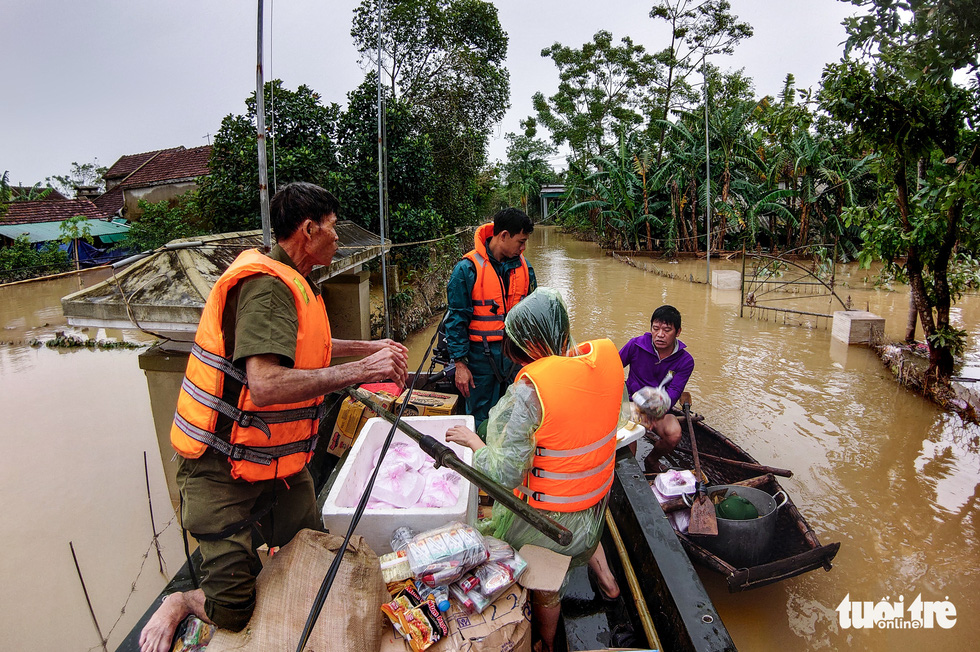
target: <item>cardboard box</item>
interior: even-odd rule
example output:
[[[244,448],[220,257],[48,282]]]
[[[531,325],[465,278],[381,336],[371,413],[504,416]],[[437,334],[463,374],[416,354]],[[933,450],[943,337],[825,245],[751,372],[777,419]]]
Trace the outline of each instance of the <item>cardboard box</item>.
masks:
[[[527,591],[516,583],[481,614],[468,614],[454,604],[445,615],[449,630],[449,635],[428,648],[427,652],[531,652],[531,610]],[[405,640],[386,622],[384,630],[381,652],[409,652],[411,648]]]
[[[414,390],[409,405],[405,411],[404,416],[440,416],[456,414],[459,395],[422,390]],[[393,411],[397,412],[403,402],[407,392],[407,390],[398,397]]]
[[[340,457],[350,448],[368,419],[376,416],[375,412],[369,409],[362,403],[348,396],[343,400],[327,446],[327,452]],[[360,386],[374,393],[385,408],[390,410],[395,401],[398,389],[394,383],[373,383]]]

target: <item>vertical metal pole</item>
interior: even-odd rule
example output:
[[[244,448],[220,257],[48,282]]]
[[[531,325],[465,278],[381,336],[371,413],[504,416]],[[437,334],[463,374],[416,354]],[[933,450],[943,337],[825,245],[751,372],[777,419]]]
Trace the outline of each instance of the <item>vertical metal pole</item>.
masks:
[[[705,142],[706,164],[706,215],[705,219],[706,237],[706,267],[707,283],[711,285],[710,260],[711,236],[711,195],[710,172],[709,128],[708,125],[708,82],[706,66],[706,55],[703,60],[704,95],[705,111]]]
[[[271,236],[267,165],[264,100],[263,59],[263,0],[258,0],[257,35],[256,101],[257,139],[259,178],[259,186],[260,208],[263,236],[263,247],[265,252],[269,252],[271,248]]]
[[[382,0],[378,0],[378,63],[377,86],[377,113],[378,135],[378,172],[379,194],[379,220],[381,244],[381,259],[383,294],[385,337],[390,339],[391,335],[388,296],[385,243],[386,224],[385,205],[385,191],[386,179],[383,169],[383,159],[384,155],[383,140],[381,77],[382,73]]]

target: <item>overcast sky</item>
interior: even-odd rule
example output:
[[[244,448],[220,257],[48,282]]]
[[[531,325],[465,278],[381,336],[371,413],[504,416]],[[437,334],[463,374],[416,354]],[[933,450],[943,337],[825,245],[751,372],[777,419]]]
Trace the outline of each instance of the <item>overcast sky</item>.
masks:
[[[244,99],[255,90],[257,2],[242,0],[0,0],[0,59],[5,65],[0,98],[0,173],[9,169],[11,183],[30,185],[54,174],[67,174],[73,161],[110,165],[122,155],[178,146],[192,147],[207,144],[225,115],[245,113]],[[531,95],[539,90],[549,95],[557,88],[557,68],[539,51],[555,42],[580,48],[599,29],[609,30],[617,40],[627,35],[653,52],[667,46],[667,29],[647,16],[653,0],[494,0],[502,27],[510,37],[507,64],[511,77],[511,107],[491,138],[491,159],[505,158],[504,133],[519,130],[519,120],[531,114]],[[758,96],[777,93],[787,72],[795,74],[798,87],[817,87],[824,64],[839,60],[844,31],[840,23],[855,7],[835,0],[731,0],[733,13],[754,26],[755,36],[739,45],[733,57],[717,56],[713,62],[727,69],[743,68],[754,81]],[[265,79],[281,78],[289,90],[306,83],[321,94],[325,102],[346,103],[346,94],[364,79],[349,33],[355,0],[266,0]]]

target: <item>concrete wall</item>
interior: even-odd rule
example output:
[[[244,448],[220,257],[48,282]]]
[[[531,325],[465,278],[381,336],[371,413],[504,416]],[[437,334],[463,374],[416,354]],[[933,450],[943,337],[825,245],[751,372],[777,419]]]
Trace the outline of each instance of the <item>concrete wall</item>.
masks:
[[[340,339],[361,340],[370,340],[370,328],[369,275],[368,271],[357,271],[336,276],[323,283],[321,287],[330,322],[332,336]]]
[[[138,201],[142,199],[148,202],[153,203],[172,199],[196,188],[197,184],[193,181],[179,183],[167,184],[142,188],[128,188],[123,190],[124,203],[123,216],[131,222],[138,220],[141,213],[138,208]]]
[[[154,424],[158,445],[172,503],[175,511],[179,504],[179,493],[176,486],[175,478],[177,463],[174,457],[174,450],[170,444],[170,430],[173,420],[179,392],[190,351],[190,343],[165,342],[153,346],[139,356],[140,367],[146,375]]]

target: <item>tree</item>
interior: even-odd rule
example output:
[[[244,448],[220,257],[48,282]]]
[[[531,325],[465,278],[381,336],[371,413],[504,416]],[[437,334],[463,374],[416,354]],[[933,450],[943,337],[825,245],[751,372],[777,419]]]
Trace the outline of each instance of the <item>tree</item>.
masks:
[[[197,203],[197,193],[192,191],[168,200],[152,203],[141,199],[137,202],[141,218],[131,224],[126,238],[119,248],[140,252],[154,250],[173,240],[193,237],[207,232],[201,218]]]
[[[509,105],[509,75],[504,65],[507,49],[507,36],[500,26],[496,6],[481,0],[406,0],[382,3],[382,83],[388,87],[390,97],[405,103],[431,144],[435,173],[432,195],[433,205],[450,226],[472,223],[476,208],[477,178],[485,163],[488,138],[492,126],[502,118]],[[363,0],[356,10],[351,33],[365,68],[377,69],[378,29],[378,0]]]
[[[555,147],[541,140],[523,134],[507,133],[505,137],[508,143],[506,154],[508,160],[503,164],[502,172],[507,190],[511,192],[526,214],[528,212],[529,198],[538,196],[542,185],[556,180],[557,176],[548,162],[548,158],[556,153]]]
[[[434,185],[434,164],[431,143],[406,103],[392,98],[386,89],[384,106],[387,182],[387,203],[395,208],[388,225],[389,234],[394,242],[407,242],[428,239],[441,232],[441,219],[416,220],[405,206],[421,211],[432,210],[432,189]],[[377,75],[370,72],[363,83],[348,95],[348,106],[341,116],[338,125],[339,156],[342,167],[340,194],[344,215],[375,233],[380,232],[378,196],[378,153],[376,111]],[[401,224],[400,219],[408,219],[410,224]]]
[[[671,41],[669,46],[654,56],[666,69],[666,77],[656,118],[669,119],[671,111],[676,108],[684,108],[692,100],[690,87],[686,79],[694,72],[705,57],[716,54],[732,54],[735,47],[741,40],[753,36],[753,28],[746,22],[737,22],[737,17],[731,14],[728,0],[659,0],[650,12],[649,17],[665,21],[670,29]],[[674,98],[679,94],[686,102],[676,103]],[[663,150],[661,145],[656,159],[659,164]]]
[[[72,248],[74,252],[75,269],[78,270],[80,266],[79,240],[83,240],[90,245],[94,244],[94,240],[91,234],[91,229],[88,223],[88,218],[83,215],[76,215],[61,222],[59,226],[59,231],[61,235],[60,242],[62,245],[66,245]]]
[[[70,171],[66,174],[47,177],[45,183],[56,189],[67,198],[75,198],[77,186],[96,186],[100,192],[105,192],[105,183],[103,177],[107,170],[105,166],[99,165],[97,157],[91,162],[81,164],[77,162],[72,162]]]
[[[5,282],[11,282],[66,271],[70,268],[68,255],[58,247],[58,243],[48,243],[40,249],[36,249],[31,243],[27,235],[21,235],[9,246],[0,248],[0,281]]]
[[[340,181],[335,140],[339,108],[336,104],[322,105],[319,94],[303,84],[294,91],[285,90],[280,79],[265,83],[265,97],[275,97],[275,104],[267,103],[266,138],[269,166],[270,190],[291,181],[309,181],[335,192]],[[215,139],[209,164],[210,174],[201,179],[198,198],[200,211],[209,232],[223,232],[260,228],[255,96],[254,92],[246,100],[246,115],[229,115],[224,118]]]
[[[929,346],[930,373],[945,385],[953,372],[956,353],[962,350],[966,333],[950,323],[950,307],[957,294],[957,264],[965,253],[973,253],[980,242],[976,221],[980,208],[978,133],[973,126],[977,117],[978,89],[967,90],[953,83],[952,74],[959,68],[977,69],[977,52],[954,51],[950,44],[971,42],[954,28],[959,24],[940,19],[944,14],[936,2],[880,2],[857,2],[870,8],[880,28],[871,34],[867,18],[848,22],[849,48],[864,48],[865,62],[847,58],[825,70],[821,103],[830,115],[848,124],[877,153],[881,194],[879,205],[849,212],[848,218],[864,227],[863,263],[879,257],[908,280],[913,302]]]
[[[572,151],[572,157],[582,166],[591,158],[605,154],[615,148],[616,134],[630,131],[643,123],[644,110],[659,74],[657,61],[642,46],[625,37],[616,45],[610,32],[602,30],[595,33],[592,41],[577,49],[555,43],[541,52],[542,57],[551,57],[559,71],[560,84],[557,93],[547,98],[539,92],[532,96],[538,122],[549,130],[555,145],[567,143]]]

